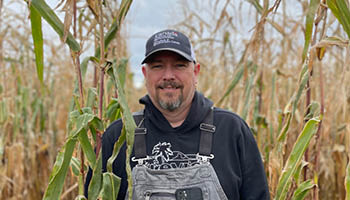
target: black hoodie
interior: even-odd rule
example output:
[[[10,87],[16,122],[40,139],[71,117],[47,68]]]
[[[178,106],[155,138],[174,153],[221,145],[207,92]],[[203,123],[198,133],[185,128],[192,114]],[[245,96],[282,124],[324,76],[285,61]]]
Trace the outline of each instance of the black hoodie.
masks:
[[[247,124],[237,115],[233,113],[219,108],[214,108],[214,123],[216,130],[213,136],[212,151],[214,158],[210,161],[216,172],[222,187],[228,199],[233,200],[243,199],[246,200],[262,200],[269,199],[269,194],[267,182],[260,154],[254,138]],[[200,131],[199,126],[206,116],[213,103],[201,94],[196,92],[188,115],[181,126],[173,128],[163,115],[152,103],[148,95],[140,99],[140,103],[145,105],[144,122],[147,129],[146,141],[147,147],[147,154],[152,158],[147,162],[147,166],[154,169],[186,167],[197,163],[195,156],[198,152],[200,136]],[[103,135],[102,144],[102,167],[104,172],[106,171],[107,161],[112,154],[113,150],[113,146],[119,137],[122,126],[121,120],[117,120],[111,124]],[[126,146],[124,145],[113,165],[113,172],[122,179],[118,199],[124,199],[127,189],[127,184],[125,166],[125,154]],[[87,178],[86,189],[91,177],[91,170]],[[136,162],[131,162],[131,167],[135,166]]]

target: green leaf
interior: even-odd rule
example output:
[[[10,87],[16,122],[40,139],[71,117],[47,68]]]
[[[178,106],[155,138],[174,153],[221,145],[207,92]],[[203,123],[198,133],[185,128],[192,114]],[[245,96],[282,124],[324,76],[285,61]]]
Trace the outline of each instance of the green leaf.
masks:
[[[54,12],[46,3],[44,0],[31,0],[31,4],[38,12],[50,25],[56,32],[62,39],[64,35],[64,25]],[[67,39],[66,42],[72,51],[77,52],[81,51],[80,50],[80,46],[71,33],[68,33]]]
[[[96,89],[97,88],[89,88],[88,93],[86,105],[87,107],[91,107],[91,108],[95,107],[96,101],[98,95]]]
[[[94,166],[93,170],[93,174],[88,189],[88,195],[89,199],[95,200],[99,196],[101,187],[102,185],[102,159],[101,152],[99,152],[96,165]]]
[[[293,102],[292,107],[293,105],[292,112],[292,116],[294,116],[298,103],[300,99],[301,95],[305,88],[308,80],[309,78],[309,74],[307,69],[307,65],[304,65],[304,67],[301,73],[301,80],[299,85],[298,88],[297,92],[293,98]]]
[[[346,200],[350,200],[350,159],[348,159],[348,164],[346,170],[346,175],[344,183],[345,184],[346,194]]]
[[[74,157],[72,157],[70,165],[72,169],[72,171],[75,176],[79,176],[81,167],[80,166],[80,160],[78,158]],[[86,165],[84,165],[84,171],[88,170],[87,169]]]
[[[83,151],[85,155],[86,156],[90,166],[93,167],[95,166],[96,160],[96,156],[93,148],[87,135],[87,132],[84,128],[82,132],[81,130],[78,136],[78,139],[82,148]]]
[[[124,59],[126,58],[122,59],[121,60],[117,68],[117,72],[120,82],[122,88],[124,88],[126,76],[126,71],[128,60],[129,59]]]
[[[350,39],[350,10],[345,0],[327,0],[327,4],[328,6],[331,10],[334,15],[342,25],[344,29],[347,34],[349,39]]]
[[[79,195],[74,199],[77,200],[87,200],[85,196],[81,195]]]
[[[293,196],[292,200],[301,200],[305,199],[305,198],[311,189],[312,189],[317,185],[315,184],[314,184],[312,180],[306,180],[305,182],[301,183],[295,191],[293,195]]]
[[[89,61],[94,59],[93,58],[91,55],[90,57],[88,57],[84,58],[80,65],[82,80],[84,81],[86,75],[88,64]],[[75,80],[73,94],[78,95],[79,95],[79,85],[78,80]],[[73,97],[70,102],[69,110],[70,112],[73,111],[76,105]]]
[[[124,19],[129,9],[132,2],[132,0],[122,0],[119,10],[119,14],[114,20],[110,28],[106,34],[104,38],[104,44],[105,50],[107,49],[111,41],[115,38],[116,34],[118,31],[122,22]],[[100,57],[100,47],[98,47],[95,51],[95,57]]]
[[[243,76],[243,74],[245,66],[243,64],[238,70],[238,71],[232,81],[229,87],[221,99],[219,100],[217,104],[220,105],[223,101],[231,92],[236,86],[240,80]]]
[[[112,98],[112,99],[107,107],[107,111],[105,112],[106,118],[108,118],[110,122],[112,122],[121,117],[119,114],[120,114],[120,105],[118,101],[118,99],[114,98]]]
[[[42,26],[41,17],[37,10],[31,5],[30,8],[30,16],[32,32],[33,41],[34,45],[35,59],[36,63],[37,73],[39,79],[43,84],[43,70],[44,66],[43,51],[43,45]]]
[[[300,165],[298,165],[298,167],[294,175],[294,179],[297,185],[299,185],[301,181],[300,181],[301,179],[300,178],[302,174],[302,171],[304,168],[305,167],[310,163],[303,161],[305,160],[302,160]]]
[[[103,174],[103,183],[102,194],[102,198],[103,200],[116,199],[118,195],[120,186],[121,179],[119,177],[112,173],[108,172],[104,173]]]
[[[131,168],[130,163],[134,140],[134,131],[136,127],[136,125],[129,108],[126,99],[124,92],[119,79],[115,77],[118,77],[117,70],[116,70],[111,67],[107,70],[107,74],[111,76],[112,80],[114,80],[118,93],[118,99],[121,109],[122,112],[123,128],[126,132],[126,141],[127,145],[126,158],[126,169],[128,180],[128,185],[129,199],[131,200],[132,196],[132,183]]]
[[[309,6],[308,9],[306,16],[305,31],[305,39],[304,48],[302,56],[302,60],[305,61],[310,42],[312,35],[313,25],[316,11],[319,6],[319,0],[310,0]]]
[[[3,101],[0,101],[0,125],[4,124],[7,121],[8,117],[8,111],[7,104],[5,100],[1,100]]]
[[[59,200],[59,198],[63,188],[64,182],[70,163],[72,156],[74,150],[75,144],[77,140],[73,138],[69,138],[65,145],[63,149],[64,152],[59,153],[56,159],[52,173],[51,172],[49,184],[46,190],[44,195],[43,200]]]
[[[253,5],[255,7],[259,14],[262,14],[263,12],[263,7],[259,4],[259,0],[246,0]]]
[[[281,145],[284,140],[285,142],[287,132],[288,132],[290,124],[292,118],[292,114],[289,112],[285,113],[286,116],[285,116],[287,120],[285,121],[287,121],[284,125],[279,134],[278,139],[278,140]]]
[[[307,120],[309,119],[320,115],[320,104],[318,102],[312,101],[314,102],[311,102],[307,109],[307,110],[311,111],[303,118]]]
[[[76,128],[72,135],[73,137],[80,133],[81,130],[82,132],[82,130],[87,128],[89,124],[96,116],[93,114],[85,113],[81,115],[77,118],[76,123]]]
[[[293,176],[296,172],[303,156],[308,146],[311,139],[316,132],[317,128],[317,126],[320,120],[317,118],[313,118],[308,121],[305,125],[303,130],[297,139],[290,154],[286,163],[283,169],[277,186],[275,200],[282,200],[286,199],[287,192],[291,185]]]
[[[123,127],[120,135],[117,141],[114,145],[113,152],[110,158],[108,159],[107,164],[107,171],[112,173],[113,171],[113,163],[115,159],[116,159],[119,152],[126,139],[126,133],[124,127]]]
[[[247,80],[247,82],[244,93],[245,95],[245,101],[243,102],[246,102],[243,107],[242,113],[241,115],[244,120],[247,118],[249,108],[250,104],[250,98],[253,85],[253,82],[255,78],[256,71],[257,65],[254,64],[253,67],[253,73],[251,75],[249,80]]]
[[[99,132],[104,132],[104,126],[102,120],[100,119],[96,116],[94,118],[90,123],[91,126],[96,130],[101,131]]]

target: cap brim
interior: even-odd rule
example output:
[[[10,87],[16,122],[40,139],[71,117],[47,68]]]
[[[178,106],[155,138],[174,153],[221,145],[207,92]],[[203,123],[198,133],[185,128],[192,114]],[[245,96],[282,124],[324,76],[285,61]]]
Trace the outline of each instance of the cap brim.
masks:
[[[188,60],[188,61],[195,62],[195,60],[189,55],[183,52],[178,50],[179,49],[169,48],[161,48],[157,49],[149,53],[143,60],[141,64],[147,63],[146,62],[148,58],[149,58],[155,53],[162,51],[171,51],[176,53]]]

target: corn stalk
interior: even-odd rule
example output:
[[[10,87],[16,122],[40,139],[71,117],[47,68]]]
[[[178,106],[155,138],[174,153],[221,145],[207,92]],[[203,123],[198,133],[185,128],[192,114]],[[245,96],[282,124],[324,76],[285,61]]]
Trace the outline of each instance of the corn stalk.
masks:
[[[69,136],[64,146],[58,155],[51,175],[49,184],[45,192],[43,199],[59,199],[61,194],[67,172],[72,161],[73,153],[75,150],[76,142],[80,144],[82,150],[80,167],[79,184],[79,192],[78,199],[84,199],[82,187],[84,176],[84,159],[86,156],[89,166],[94,169],[94,174],[89,189],[89,199],[97,199],[105,188],[114,188],[115,192],[111,193],[103,192],[103,199],[113,199],[119,189],[115,187],[117,179],[108,179],[108,175],[101,176],[101,155],[99,155],[101,143],[100,137],[100,133],[104,131],[103,118],[104,72],[107,68],[109,64],[105,60],[105,51],[119,29],[122,22],[125,17],[132,2],[131,0],[123,0],[120,5],[119,14],[106,35],[104,35],[103,8],[102,2],[98,2],[97,7],[98,7],[97,18],[100,29],[100,42],[99,53],[84,59],[82,65],[79,58],[81,46],[76,42],[77,35],[76,26],[77,21],[76,16],[77,9],[75,0],[66,2],[66,15],[64,25],[60,20],[52,9],[42,0],[32,0],[29,5],[31,12],[32,32],[34,43],[34,47],[37,63],[38,78],[43,82],[43,73],[44,69],[43,56],[43,42],[41,22],[41,17],[43,17],[57,33],[68,45],[71,50],[71,54],[76,68],[78,82],[79,98],[75,97],[74,106],[77,110],[75,110],[70,113],[68,129]],[[86,70],[86,65],[89,60],[98,61],[101,71],[100,76],[99,115],[95,115],[90,107],[85,107],[83,89],[82,68]],[[133,141],[133,130],[135,127],[134,122],[126,102],[120,84],[116,84],[118,90],[119,96],[118,100],[121,105],[127,137],[128,154],[130,157]],[[89,129],[96,141],[96,154],[94,153],[93,146],[90,142],[88,135]],[[68,32],[72,20],[71,16],[73,11],[73,27],[74,35]],[[90,92],[88,96],[88,103],[94,95]],[[127,172],[130,173],[130,166],[128,166]],[[128,180],[131,185],[131,180],[129,176]],[[104,176],[106,181],[101,181]]]

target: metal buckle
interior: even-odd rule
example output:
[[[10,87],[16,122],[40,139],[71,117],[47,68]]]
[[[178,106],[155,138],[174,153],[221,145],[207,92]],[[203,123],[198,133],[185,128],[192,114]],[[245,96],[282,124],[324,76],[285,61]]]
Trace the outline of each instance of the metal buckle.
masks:
[[[138,162],[138,165],[143,165],[144,163],[144,161],[149,159],[149,156],[144,157],[146,158],[137,158],[133,157],[130,159],[134,162]]]
[[[214,125],[203,123],[200,124],[200,129],[204,131],[211,132],[213,132],[214,133],[216,129],[216,127]]]
[[[211,155],[209,156],[200,155],[198,152],[196,156],[197,158],[197,160],[201,163],[206,163],[210,160],[214,158],[214,155],[213,154],[209,154]]]
[[[136,135],[143,135],[147,133],[147,129],[145,128],[137,128],[139,127],[135,128],[135,132],[134,130],[135,134]]]

